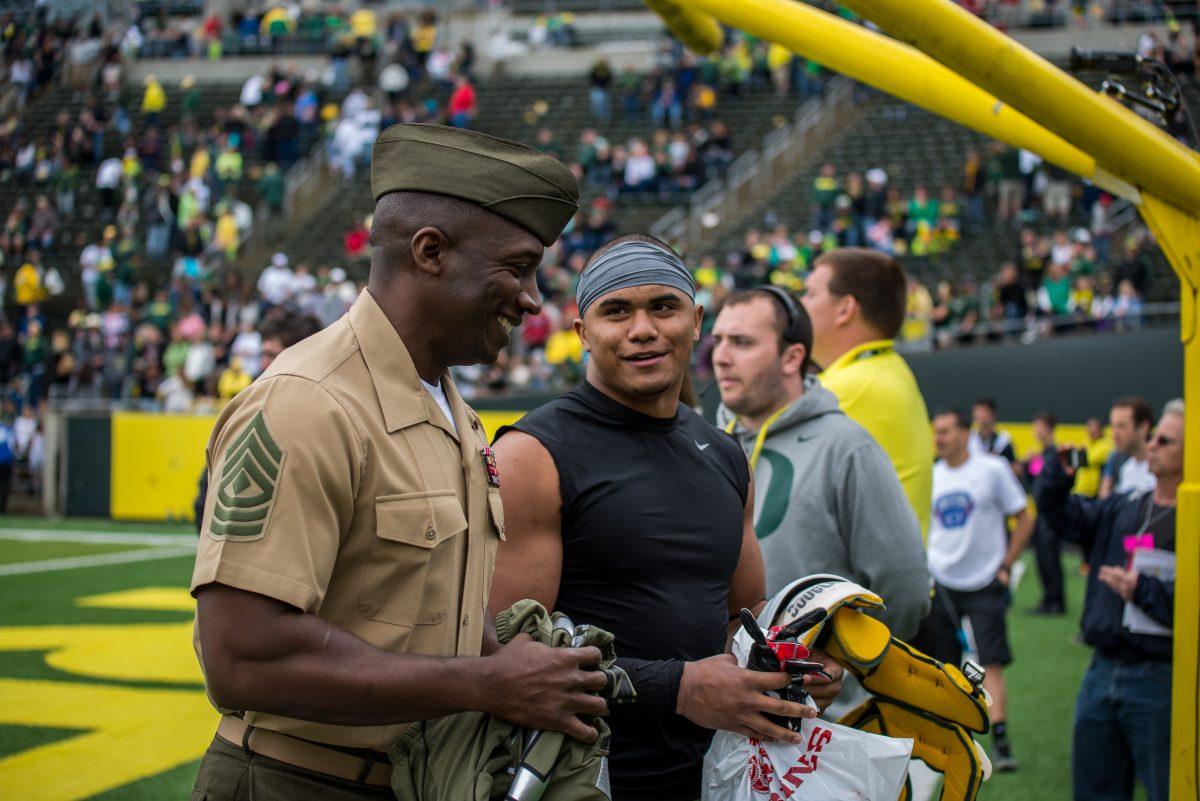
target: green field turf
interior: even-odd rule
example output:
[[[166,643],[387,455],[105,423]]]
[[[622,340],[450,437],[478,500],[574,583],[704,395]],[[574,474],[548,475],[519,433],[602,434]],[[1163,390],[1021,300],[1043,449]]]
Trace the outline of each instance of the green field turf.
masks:
[[[168,559],[0,577],[0,696],[7,696],[0,708],[0,798],[25,798],[49,801],[90,798],[112,801],[153,801],[188,798],[198,756],[213,731],[189,643],[191,612],[185,607],[192,557],[181,556]],[[1037,618],[1025,611],[1035,603],[1038,589],[1031,565],[1019,589],[1010,621],[1016,663],[1008,670],[1010,734],[1021,769],[1015,773],[995,776],[983,789],[980,799],[1014,801],[1069,798],[1070,731],[1074,698],[1088,659],[1088,649],[1073,642],[1083,585],[1073,556],[1066,557],[1071,614],[1063,618]],[[0,563],[95,554],[100,546],[58,542],[32,543],[3,539],[4,528],[43,528],[71,532],[89,528],[109,532],[190,533],[189,526],[148,526],[70,521],[50,526],[41,521],[5,518],[0,524]],[[75,750],[88,730],[109,718],[97,711],[112,708],[112,715],[131,714],[158,727],[127,742],[99,738],[87,749]],[[177,703],[184,721],[163,713]],[[111,753],[125,755],[115,766],[106,756]],[[179,748],[192,749],[190,758],[179,757]],[[153,592],[108,595],[157,587]],[[171,741],[176,755],[162,753]],[[22,776],[36,784],[19,785]],[[84,793],[79,782],[93,784]]]
[[[139,549],[139,545],[105,544],[90,544],[69,542],[4,541],[0,545],[0,565],[108,553],[112,553]]]

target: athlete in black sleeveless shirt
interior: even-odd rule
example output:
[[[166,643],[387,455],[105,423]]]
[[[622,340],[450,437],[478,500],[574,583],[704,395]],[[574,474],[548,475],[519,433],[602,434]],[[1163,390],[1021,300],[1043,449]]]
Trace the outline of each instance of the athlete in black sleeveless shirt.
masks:
[[[508,533],[498,556],[491,598],[493,611],[526,597],[615,633],[618,655],[639,693],[634,705],[611,708],[611,782],[615,801],[693,801],[700,796],[701,766],[713,729],[726,729],[762,739],[795,739],[793,734],[771,723],[761,714],[810,715],[813,710],[763,696],[763,691],[784,685],[779,675],[740,670],[725,651],[729,622],[743,605],[757,611],[764,598],[764,569],[751,521],[752,491],[748,466],[739,445],[677,400],[703,310],[694,304],[690,286],[647,268],[639,278],[639,252],[665,246],[643,237],[622,237],[595,254],[584,274],[603,264],[604,253],[623,254],[623,242],[642,245],[617,270],[609,263],[603,293],[588,299],[581,281],[582,318],[575,327],[590,355],[586,383],[497,433],[496,449]],[[811,688],[822,707],[841,690],[837,683]]]

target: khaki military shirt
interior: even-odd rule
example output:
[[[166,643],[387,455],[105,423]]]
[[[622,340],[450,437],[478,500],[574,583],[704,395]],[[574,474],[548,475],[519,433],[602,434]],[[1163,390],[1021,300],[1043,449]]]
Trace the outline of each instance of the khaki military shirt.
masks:
[[[488,443],[478,417],[466,406],[447,373],[441,379],[458,433],[422,384],[404,344],[372,296],[364,290],[346,317],[284,352],[256,382],[235,397],[219,417],[207,448],[210,483],[191,590],[213,582],[272,597],[326,620],[384,650],[433,656],[478,655],[495,554],[504,529],[499,490],[491,485],[482,452]],[[320,724],[245,710],[248,723],[314,741],[386,751],[407,725],[356,727]]]

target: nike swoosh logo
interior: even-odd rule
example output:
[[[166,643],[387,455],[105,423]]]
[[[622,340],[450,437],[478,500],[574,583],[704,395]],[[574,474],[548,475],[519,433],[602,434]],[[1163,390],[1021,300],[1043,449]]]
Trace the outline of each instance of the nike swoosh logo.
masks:
[[[702,452],[708,448],[711,443],[701,443],[698,441],[694,441],[698,450]]]
[[[815,435],[806,436],[800,435],[796,438],[796,442],[801,443],[805,442],[810,441],[815,438]]]

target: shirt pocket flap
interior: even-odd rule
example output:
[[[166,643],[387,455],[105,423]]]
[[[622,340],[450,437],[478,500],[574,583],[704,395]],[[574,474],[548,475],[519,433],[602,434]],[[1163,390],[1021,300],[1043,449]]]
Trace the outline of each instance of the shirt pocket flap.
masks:
[[[453,491],[434,491],[401,494],[376,498],[377,536],[383,539],[423,548],[430,549],[467,529],[467,521],[458,498]]]
[[[504,512],[500,491],[492,489],[488,491],[487,495],[489,510],[493,525],[501,540],[506,540],[506,534]]]

